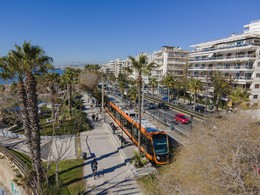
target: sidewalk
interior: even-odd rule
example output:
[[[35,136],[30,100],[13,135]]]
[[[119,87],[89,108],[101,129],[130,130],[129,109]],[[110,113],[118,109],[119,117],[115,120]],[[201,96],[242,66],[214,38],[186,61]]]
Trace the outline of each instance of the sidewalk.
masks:
[[[134,176],[130,168],[126,162],[128,162],[130,158],[130,154],[131,152],[133,157],[133,145],[129,145],[129,147],[125,147],[127,152],[124,157],[123,154],[118,148],[113,137],[112,132],[108,128],[108,124],[103,122],[103,120],[95,121],[92,122],[94,129],[90,131],[81,133],[81,146],[82,152],[87,152],[87,158],[84,164],[84,177],[87,186],[85,194],[143,194],[139,186],[135,180]],[[94,107],[93,109],[90,109],[90,102],[88,102],[88,96],[84,94],[83,98],[85,102],[85,105],[88,110],[86,110],[89,119],[92,120],[91,115],[99,112],[99,108]],[[98,168],[96,180],[92,175],[92,171],[90,166],[92,161],[95,156],[98,163]],[[107,123],[112,119],[106,114]],[[99,118],[101,118],[101,113],[99,113]]]

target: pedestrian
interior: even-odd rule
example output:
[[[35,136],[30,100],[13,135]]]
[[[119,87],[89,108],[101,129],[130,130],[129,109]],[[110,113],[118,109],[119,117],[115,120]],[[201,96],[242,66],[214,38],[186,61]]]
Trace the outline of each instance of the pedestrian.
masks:
[[[96,121],[98,121],[99,117],[98,112],[96,115]]]
[[[93,112],[92,116],[92,120],[95,121],[95,114]]]
[[[91,168],[93,173],[94,180],[95,178],[98,166],[98,164],[95,158],[94,158],[91,164]]]

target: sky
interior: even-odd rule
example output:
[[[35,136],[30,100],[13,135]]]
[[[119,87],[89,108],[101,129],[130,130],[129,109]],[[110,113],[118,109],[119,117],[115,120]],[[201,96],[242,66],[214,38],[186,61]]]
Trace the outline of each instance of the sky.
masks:
[[[243,33],[243,26],[251,21],[260,19],[260,0],[0,0],[0,56],[6,55],[10,49],[14,49],[15,44],[21,45],[25,41],[31,41],[31,45],[38,45],[45,50],[46,54],[54,59],[54,66],[75,65],[79,65],[91,63],[97,63],[102,64],[117,58],[125,59],[129,56],[135,56],[142,52],[152,53],[153,51],[158,50],[163,46],[177,46],[187,50],[192,50],[191,45],[227,37],[234,33]]]

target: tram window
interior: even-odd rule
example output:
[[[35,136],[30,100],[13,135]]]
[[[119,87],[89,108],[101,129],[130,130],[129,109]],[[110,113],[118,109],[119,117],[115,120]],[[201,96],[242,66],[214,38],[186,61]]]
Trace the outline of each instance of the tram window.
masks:
[[[147,152],[151,155],[153,155],[153,148],[151,140],[148,140],[147,147]]]
[[[127,121],[127,129],[130,133],[132,136],[132,130],[133,126],[131,122]]]
[[[116,120],[117,118],[120,122],[120,113],[116,112]]]
[[[146,141],[146,138],[144,134],[142,132],[141,135],[141,145],[145,145]]]
[[[138,129],[135,127],[133,127],[133,135],[134,139],[138,140]]]
[[[124,126],[122,127],[127,127],[127,120],[125,118],[121,117],[121,124]]]
[[[148,139],[142,132],[141,135],[141,145],[144,149],[145,147],[146,152],[147,151],[147,147]]]
[[[128,129],[132,129],[132,123],[128,121],[127,122],[127,127]]]
[[[116,112],[116,110],[115,109],[111,107],[112,110],[111,111],[114,116],[115,116]]]

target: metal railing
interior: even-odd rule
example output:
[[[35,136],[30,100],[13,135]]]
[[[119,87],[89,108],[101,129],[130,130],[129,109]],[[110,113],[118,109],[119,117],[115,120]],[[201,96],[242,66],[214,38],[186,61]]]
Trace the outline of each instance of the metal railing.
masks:
[[[253,58],[257,57],[255,55],[255,54],[247,54],[243,55],[240,55],[230,56],[214,57],[208,57],[202,58],[204,57],[196,58],[190,58],[189,60],[190,62],[197,61],[216,60],[226,60],[230,59],[243,58],[247,58],[245,57],[250,58],[250,57]]]
[[[3,154],[14,163],[15,167],[16,165],[20,171],[25,175],[27,174],[29,170],[26,164],[20,159],[6,148],[4,146],[0,145],[0,152]]]

